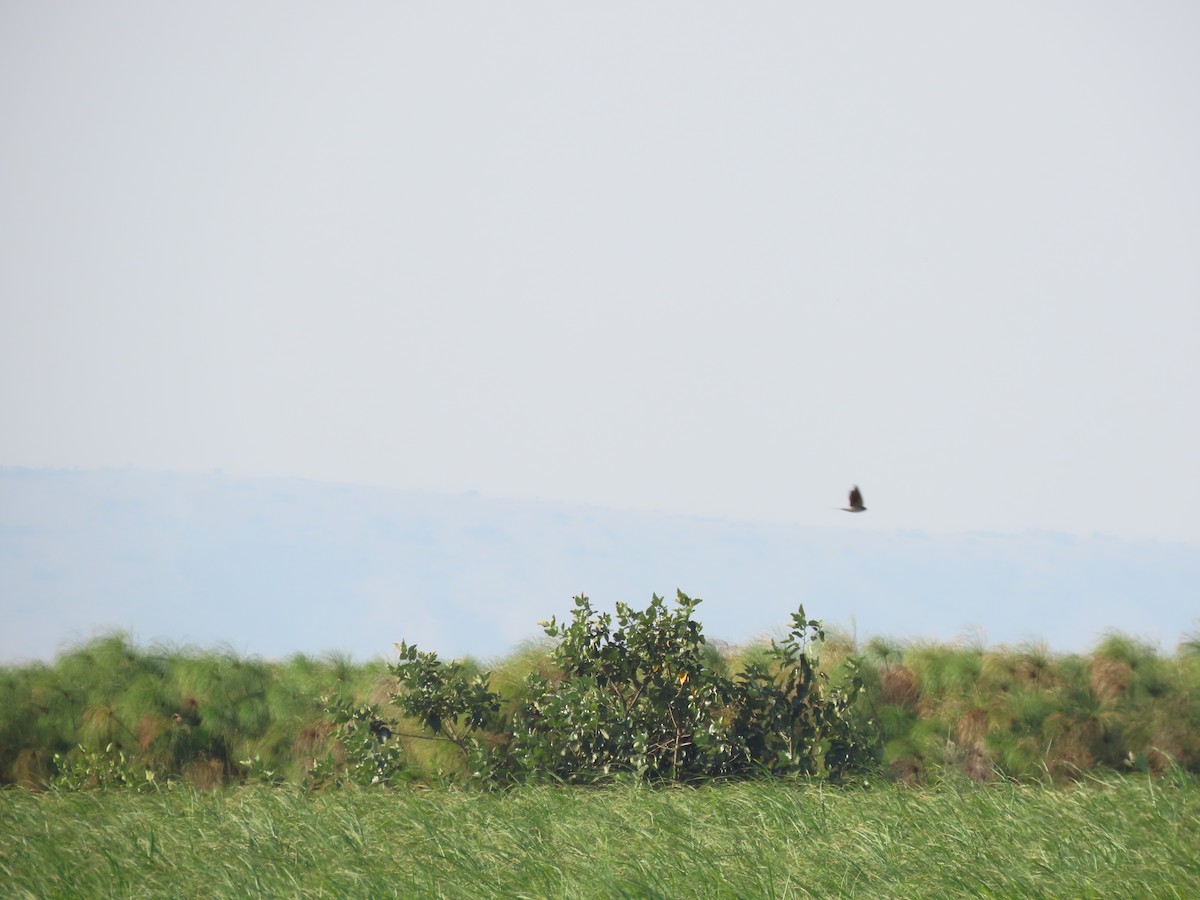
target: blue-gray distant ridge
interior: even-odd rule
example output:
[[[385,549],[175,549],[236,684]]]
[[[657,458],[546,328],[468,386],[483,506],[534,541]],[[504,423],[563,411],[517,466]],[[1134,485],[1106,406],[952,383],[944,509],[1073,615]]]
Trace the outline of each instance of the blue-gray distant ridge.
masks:
[[[1085,650],[1109,629],[1142,636],[1169,649],[1196,626],[1200,548],[1182,544],[1043,533],[937,535],[753,523],[533,501],[520,501],[293,480],[121,470],[79,471],[0,467],[0,662],[49,659],[65,645],[107,630],[129,630],[138,641],[229,646],[238,651],[268,656],[344,651],[360,659],[391,654],[393,642],[404,640],[450,655],[496,656],[540,634],[536,621],[569,610],[571,596],[585,592],[604,608],[619,600],[643,604],[653,592],[673,596],[676,587],[704,599],[698,613],[709,636],[737,642],[775,633],[799,604],[831,625],[867,637],[985,640],[993,644],[1045,639],[1055,651]]]

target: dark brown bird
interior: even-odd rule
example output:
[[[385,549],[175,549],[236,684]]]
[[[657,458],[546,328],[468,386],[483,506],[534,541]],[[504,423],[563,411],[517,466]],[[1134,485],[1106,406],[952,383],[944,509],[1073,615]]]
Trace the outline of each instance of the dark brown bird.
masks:
[[[855,485],[850,492],[849,497],[849,506],[841,508],[845,511],[855,513],[866,511],[866,507],[863,504],[863,497],[857,485]]]

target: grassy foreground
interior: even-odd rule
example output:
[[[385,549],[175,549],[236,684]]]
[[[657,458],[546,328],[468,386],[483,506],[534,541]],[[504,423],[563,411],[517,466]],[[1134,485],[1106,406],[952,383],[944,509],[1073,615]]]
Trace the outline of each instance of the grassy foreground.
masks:
[[[203,792],[185,786],[155,794],[128,791],[34,794],[13,788],[0,793],[0,879],[6,897],[213,896],[279,895],[318,897],[440,896],[457,897],[689,897],[1200,896],[1200,786],[1188,775],[1163,778],[1111,778],[1066,788],[1035,785],[946,783],[918,789],[886,783],[834,788],[776,780],[658,790],[625,786],[597,789],[528,788],[493,794],[448,789],[308,791],[246,787]]]

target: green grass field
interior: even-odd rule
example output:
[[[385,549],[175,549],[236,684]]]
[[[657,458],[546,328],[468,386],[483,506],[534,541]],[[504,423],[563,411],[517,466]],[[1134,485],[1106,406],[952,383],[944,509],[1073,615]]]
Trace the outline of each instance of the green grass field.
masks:
[[[463,897],[943,897],[947,896],[1200,897],[1200,788],[1193,777],[1178,772],[1165,778],[1111,777],[1068,787],[951,781],[921,788],[878,782],[838,788],[775,780],[667,789],[621,786],[598,789],[533,787],[493,794],[450,789],[304,791],[296,788],[243,787],[201,792],[186,786],[159,793],[120,791],[36,794],[12,788],[0,793],[0,883],[5,897],[241,897],[252,895],[323,897],[434,896]]]

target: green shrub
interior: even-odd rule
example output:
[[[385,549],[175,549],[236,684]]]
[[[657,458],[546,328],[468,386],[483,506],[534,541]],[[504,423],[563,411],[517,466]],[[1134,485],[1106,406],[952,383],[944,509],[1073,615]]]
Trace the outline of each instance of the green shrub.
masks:
[[[843,659],[844,681],[837,687],[819,670],[813,646],[825,638],[820,623],[795,613],[789,634],[731,678],[692,614],[699,602],[679,592],[673,610],[657,595],[643,611],[618,602],[615,615],[596,612],[587,597],[577,596],[570,621],[560,624],[553,618],[542,624],[548,637],[558,640],[543,671],[530,672],[520,689],[521,699],[507,724],[497,715],[505,701],[490,689],[488,672],[468,676],[459,663],[446,663],[405,643],[397,644],[401,660],[390,668],[402,685],[396,704],[432,734],[459,746],[475,780],[550,780],[589,782],[621,776],[650,781],[687,781],[770,772],[836,777],[864,768],[875,757],[863,723],[852,708],[861,687],[855,660]]]
[[[81,744],[66,754],[54,754],[53,760],[56,771],[49,783],[50,789],[71,791],[104,790],[120,787],[144,789],[155,787],[156,774],[150,769],[137,772],[133,763],[119,747],[110,741],[102,750],[91,750]]]
[[[357,706],[337,694],[321,698],[333,725],[339,753],[331,752],[317,762],[309,772],[308,781],[313,786],[338,785],[348,782],[363,786],[393,786],[412,780],[414,774],[406,765],[403,750],[390,724],[382,718],[376,705],[366,704]]]

